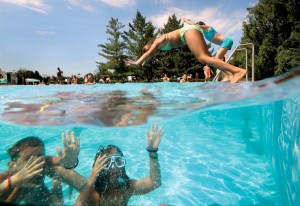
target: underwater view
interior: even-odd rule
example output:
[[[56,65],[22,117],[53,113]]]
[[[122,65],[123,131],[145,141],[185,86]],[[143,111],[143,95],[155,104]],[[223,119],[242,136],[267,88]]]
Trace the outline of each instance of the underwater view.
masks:
[[[300,201],[300,190],[299,186],[300,166],[300,68],[296,68],[283,75],[255,82],[247,82],[236,84],[229,84],[225,82],[204,82],[180,84],[176,82],[78,85],[12,86],[0,86],[0,172],[6,171],[9,158],[6,152],[16,141],[28,136],[37,136],[45,142],[46,155],[57,156],[56,146],[63,147],[61,137],[66,130],[74,132],[76,137],[80,137],[79,164],[74,170],[87,179],[90,177],[95,156],[100,145],[117,145],[122,151],[126,160],[126,173],[130,179],[141,179],[149,176],[149,158],[146,149],[146,133],[155,123],[164,128],[164,134],[159,145],[158,156],[161,172],[161,186],[149,193],[142,195],[133,195],[127,205],[177,205],[298,205]],[[73,205],[78,197],[79,192],[62,183],[64,205]],[[46,185],[50,188],[53,179],[46,177]]]

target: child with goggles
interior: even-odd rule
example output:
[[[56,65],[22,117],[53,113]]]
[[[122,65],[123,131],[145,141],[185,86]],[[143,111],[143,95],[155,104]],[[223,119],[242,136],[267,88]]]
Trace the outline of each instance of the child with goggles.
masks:
[[[146,147],[149,154],[150,168],[150,175],[144,179],[136,180],[131,179],[127,176],[125,168],[126,162],[123,154],[119,147],[114,145],[100,146],[97,152],[90,177],[87,183],[75,202],[75,205],[127,205],[132,195],[140,195],[148,193],[157,188],[161,185],[161,174],[157,151],[162,137],[164,134],[163,127],[159,127],[158,125],[153,125],[150,130],[150,132],[146,132]]]

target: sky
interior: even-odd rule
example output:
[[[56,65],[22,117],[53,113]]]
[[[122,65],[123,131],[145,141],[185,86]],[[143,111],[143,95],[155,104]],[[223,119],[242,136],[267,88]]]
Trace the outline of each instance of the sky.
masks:
[[[107,62],[104,58],[99,55],[100,49],[97,45],[106,43],[109,36],[106,33],[108,23],[111,18],[118,18],[121,23],[125,25],[125,30],[128,30],[128,24],[132,22],[135,17],[138,9],[147,21],[151,21],[156,28],[162,28],[167,23],[168,17],[174,14],[179,18],[183,17],[188,18],[195,22],[202,20],[208,25],[212,26],[220,33],[230,37],[234,40],[233,48],[239,45],[242,35],[242,22],[246,20],[247,13],[247,8],[253,7],[259,0],[146,0],[0,0],[0,68],[8,73],[23,68],[34,71],[37,70],[42,75],[56,75],[58,66],[63,70],[65,76],[69,76],[80,73],[82,76],[90,72],[94,73],[97,69],[97,62]],[[216,49],[219,47],[212,47]]]

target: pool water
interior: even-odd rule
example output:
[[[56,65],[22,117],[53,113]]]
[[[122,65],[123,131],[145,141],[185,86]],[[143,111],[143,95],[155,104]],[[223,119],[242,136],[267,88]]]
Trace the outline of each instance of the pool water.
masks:
[[[126,158],[126,172],[131,179],[141,179],[149,175],[149,158],[145,149],[146,141],[145,132],[154,122],[164,126],[165,133],[159,148],[159,160],[161,165],[162,181],[161,187],[146,195],[134,196],[130,199],[129,205],[158,205],[164,203],[170,205],[298,205],[300,201],[299,179],[300,163],[299,147],[300,143],[300,77],[296,76],[279,84],[275,84],[277,77],[254,83],[231,84],[220,82],[196,83],[137,83],[92,85],[8,86],[0,86],[0,146],[0,171],[6,171],[8,159],[6,151],[13,143],[29,135],[39,136],[45,142],[47,155],[56,155],[56,146],[62,146],[61,133],[67,130],[74,131],[81,141],[80,161],[76,171],[88,178],[90,174],[93,161],[99,145],[114,144],[121,148]],[[72,205],[78,196],[76,191],[68,198],[69,186],[63,185],[65,205]],[[46,178],[47,185],[51,186],[51,180]]]

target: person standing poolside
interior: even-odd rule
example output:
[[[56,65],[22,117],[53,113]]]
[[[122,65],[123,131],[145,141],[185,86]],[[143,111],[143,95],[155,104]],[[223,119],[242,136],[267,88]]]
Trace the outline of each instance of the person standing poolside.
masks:
[[[223,35],[218,32],[212,27],[205,24],[204,22],[200,21],[196,23],[192,22],[190,19],[182,18],[183,21],[191,25],[199,25],[203,30],[203,34],[205,38],[206,39],[211,42],[215,44],[220,46],[215,56],[216,58],[223,59],[223,58],[226,54],[228,50],[231,50],[233,44],[233,40],[230,38]],[[233,74],[225,70],[222,70],[221,72],[221,76],[223,77],[222,81],[230,81],[233,76],[231,75]]]
[[[80,140],[75,137],[73,132],[71,137],[67,131],[66,134],[62,133],[62,138],[64,146],[64,154],[60,148],[57,148],[59,157],[45,156],[45,146],[43,142],[40,138],[31,136],[22,139],[14,144],[7,152],[10,158],[10,162],[8,164],[8,170],[0,174],[0,202],[17,204],[42,205],[55,205],[60,204],[63,200],[56,198],[61,196],[61,192],[56,190],[61,189],[59,181],[67,183],[78,190],[82,189],[86,181],[83,177],[75,173],[72,169],[76,167],[78,163],[79,146]],[[44,182],[45,175],[58,180],[58,182],[53,180],[53,192],[49,191]]]
[[[58,84],[62,84],[63,72],[58,66],[57,70],[58,70],[57,74]]]
[[[204,65],[204,69],[203,67],[205,77],[204,81],[206,82],[210,80],[211,76],[211,72],[212,72],[210,67],[207,65],[205,67]]]
[[[121,150],[116,145],[100,146],[94,160],[93,168],[88,182],[80,194],[75,203],[75,205],[127,205],[130,198],[134,195],[141,195],[149,193],[161,185],[161,174],[157,151],[162,137],[164,134],[163,127],[158,127],[153,125],[150,132],[146,133],[146,147],[149,155],[150,167],[150,175],[144,179],[136,180],[131,179],[127,176],[125,167],[126,163],[125,158]]]
[[[135,65],[135,66],[143,64],[147,61],[153,56],[159,52],[160,50],[165,51],[171,50],[173,48],[178,48],[187,45],[191,51],[200,63],[218,68],[223,71],[230,72],[233,76],[230,81],[230,83],[236,83],[245,76],[247,70],[239,68],[222,61],[221,59],[212,57],[209,55],[207,46],[205,41],[203,37],[203,29],[198,25],[189,25],[173,31],[162,35],[156,39],[153,43],[149,42],[144,48],[145,53],[136,61],[130,60],[125,61],[126,66]]]

